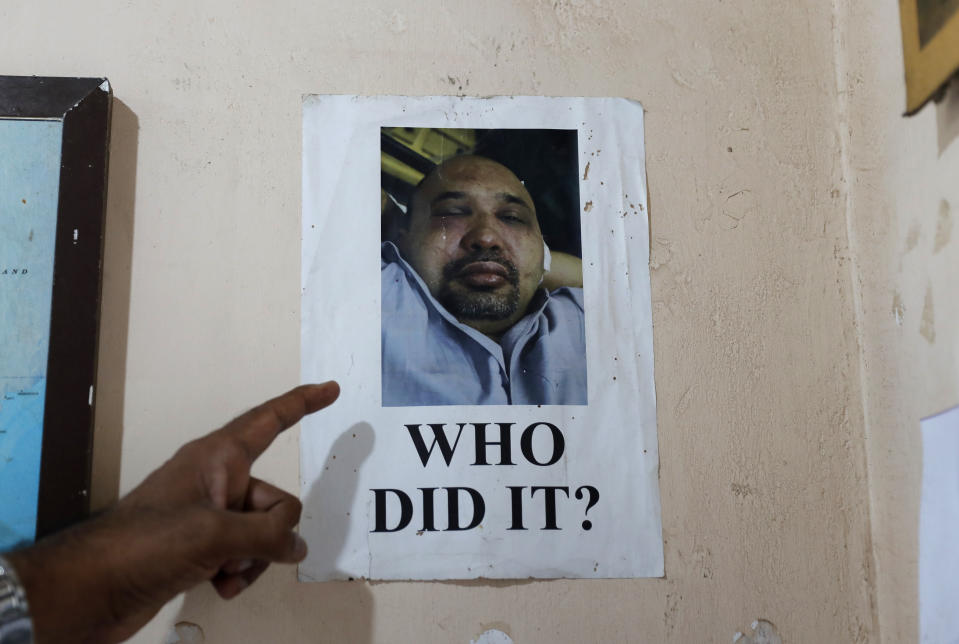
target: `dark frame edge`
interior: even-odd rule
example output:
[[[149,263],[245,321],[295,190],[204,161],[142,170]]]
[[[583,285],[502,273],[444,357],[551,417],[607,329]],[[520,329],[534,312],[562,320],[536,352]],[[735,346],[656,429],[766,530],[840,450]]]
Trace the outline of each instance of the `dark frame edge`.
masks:
[[[112,97],[112,90],[106,78],[94,79],[68,79],[72,83],[82,80],[89,83],[87,93],[62,112],[63,136],[57,216],[51,320],[37,521],[37,538],[53,533],[87,516],[89,511],[94,419],[93,390],[96,380],[99,323]],[[55,79],[44,79],[49,85]]]

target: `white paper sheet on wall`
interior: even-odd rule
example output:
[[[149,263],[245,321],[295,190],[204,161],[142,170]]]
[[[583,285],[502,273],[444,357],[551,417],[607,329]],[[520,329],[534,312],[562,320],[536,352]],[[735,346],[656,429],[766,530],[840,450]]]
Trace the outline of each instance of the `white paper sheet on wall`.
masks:
[[[919,597],[921,642],[932,644],[959,644],[959,613],[956,609],[956,599],[959,595],[959,548],[956,543],[959,532],[959,406],[921,421],[923,448],[923,469],[921,493],[919,555]]]
[[[343,393],[333,407],[304,421],[301,435],[302,533],[311,547],[299,570],[301,580],[619,577],[663,575],[648,257],[648,222],[641,105],[624,99],[309,96],[303,102],[302,378],[306,382],[338,379]]]

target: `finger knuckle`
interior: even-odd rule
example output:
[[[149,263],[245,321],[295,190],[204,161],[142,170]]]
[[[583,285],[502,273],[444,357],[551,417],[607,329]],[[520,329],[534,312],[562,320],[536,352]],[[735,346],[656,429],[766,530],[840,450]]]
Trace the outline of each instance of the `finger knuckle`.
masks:
[[[182,445],[175,453],[173,459],[180,460],[186,459],[191,460],[200,452],[203,450],[205,437],[202,438],[194,439]]]
[[[230,466],[248,467],[251,463],[251,456],[245,444],[238,438],[232,436],[225,439],[219,447],[220,456],[224,463]]]
[[[294,497],[290,496],[277,505],[271,515],[271,521],[275,525],[277,530],[289,530],[295,526],[299,521],[302,511],[302,503]]]
[[[198,532],[212,542],[220,542],[227,534],[227,527],[222,517],[215,511],[204,511],[198,513],[195,521]]]
[[[296,522],[298,522],[303,510],[303,505],[301,500],[294,496],[290,496],[289,502],[291,507],[290,511]]]

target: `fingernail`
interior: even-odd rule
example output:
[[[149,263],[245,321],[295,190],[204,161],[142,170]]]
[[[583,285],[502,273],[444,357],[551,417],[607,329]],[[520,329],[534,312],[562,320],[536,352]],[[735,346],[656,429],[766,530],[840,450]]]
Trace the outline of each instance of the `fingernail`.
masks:
[[[293,556],[296,561],[300,561],[306,557],[308,550],[306,542],[299,534],[294,534],[294,541]]]

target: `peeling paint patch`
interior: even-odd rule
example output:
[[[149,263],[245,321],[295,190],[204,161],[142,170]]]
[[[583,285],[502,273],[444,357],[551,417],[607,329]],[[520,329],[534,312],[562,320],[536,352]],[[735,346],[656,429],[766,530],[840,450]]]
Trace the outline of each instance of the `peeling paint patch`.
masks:
[[[682,87],[689,89],[695,89],[694,85],[689,82],[679,71],[673,70],[672,69],[671,76],[676,83],[676,84]]]
[[[690,393],[694,387],[690,386],[689,385],[680,398],[675,408],[676,417],[680,417],[686,413],[691,403],[690,397]]]
[[[662,238],[655,238],[655,243],[651,248],[649,264],[651,269],[655,270],[668,263],[671,258],[671,243],[668,239]]]
[[[782,644],[782,640],[775,627],[770,621],[760,619],[753,622],[750,627],[753,633],[747,635],[742,632],[735,633],[733,637],[732,642],[736,644]]]
[[[920,236],[920,226],[918,223],[914,223],[910,228],[906,240],[906,251],[907,253],[912,250],[917,246]]]
[[[952,221],[949,202],[942,200],[940,204],[934,248],[933,252],[937,253],[948,244],[951,238],[952,226]]]
[[[892,311],[898,326],[902,326],[905,312],[905,307],[900,294],[896,291],[893,296]]]
[[[742,189],[726,197],[722,210],[722,214],[727,218],[723,223],[723,227],[727,229],[735,229],[746,216],[755,212],[757,208],[751,189]]]
[[[919,330],[921,335],[930,343],[934,343],[935,339],[935,327],[933,297],[931,284],[927,284],[922,315]]]
[[[491,629],[483,632],[474,640],[470,640],[470,644],[513,644],[511,637],[502,631],[497,629]]]
[[[205,640],[205,635],[203,629],[198,625],[193,622],[182,621],[175,624],[164,641],[164,644],[204,644]]]
[[[399,34],[405,32],[407,29],[407,21],[405,15],[395,10],[390,17],[389,25],[391,31],[395,34]]]

